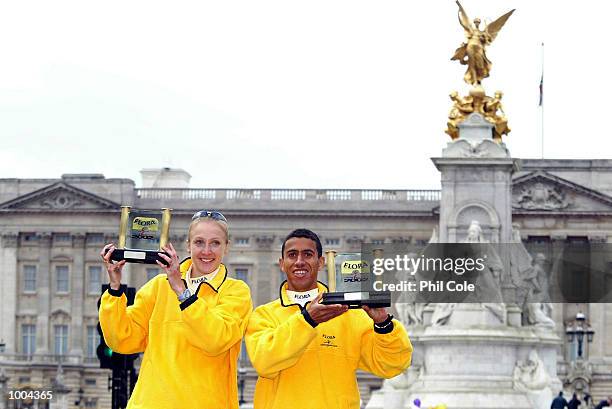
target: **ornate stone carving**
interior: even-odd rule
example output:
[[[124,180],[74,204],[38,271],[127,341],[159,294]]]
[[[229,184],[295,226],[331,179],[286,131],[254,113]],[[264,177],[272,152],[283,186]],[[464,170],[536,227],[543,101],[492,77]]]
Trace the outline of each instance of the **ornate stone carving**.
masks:
[[[508,151],[504,143],[497,143],[490,139],[484,139],[473,144],[464,139],[460,138],[448,143],[446,148],[443,151],[443,157],[475,158],[509,158],[510,156]]]
[[[7,248],[13,248],[17,247],[19,235],[15,233],[5,233],[3,234],[2,235],[2,247]]]
[[[59,191],[44,198],[40,201],[40,206],[44,208],[57,209],[72,209],[83,205],[83,201],[67,192],[63,191]]]
[[[34,210],[66,210],[68,211],[76,209],[81,210],[97,210],[104,209],[111,210],[120,208],[119,204],[102,197],[62,182],[54,184],[16,198],[2,204],[1,208],[5,209]]]
[[[43,232],[36,235],[39,237],[39,242],[41,246],[50,247],[51,245],[53,236],[51,232]]]
[[[564,209],[570,206],[570,202],[563,191],[558,187],[545,184],[541,182],[536,182],[530,185],[522,187],[513,204],[513,208],[517,208],[531,210],[557,210]]]
[[[583,359],[578,359],[570,363],[566,380],[566,383],[573,384],[577,383],[577,381],[582,381],[587,384],[587,385],[591,383],[592,372],[592,368],[591,364]]]
[[[364,237],[351,236],[350,237],[346,237],[345,241],[347,244],[350,250],[357,250],[361,248],[361,244],[364,242]]]
[[[392,244],[409,244],[411,241],[411,236],[406,237],[402,236],[393,236],[395,237],[390,237],[390,240]]]
[[[86,237],[84,233],[76,233],[72,235],[73,243],[73,247],[83,247],[85,243],[85,239]]]
[[[274,243],[275,237],[274,235],[260,235],[256,237],[256,243],[259,249],[270,249],[273,243]]]

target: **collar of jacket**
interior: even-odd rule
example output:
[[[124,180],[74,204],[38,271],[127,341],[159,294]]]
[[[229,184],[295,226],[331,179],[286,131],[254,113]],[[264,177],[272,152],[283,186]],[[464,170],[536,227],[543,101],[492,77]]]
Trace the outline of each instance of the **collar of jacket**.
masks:
[[[296,306],[300,307],[300,309],[306,308],[306,307],[310,301],[307,302],[303,307],[297,303],[291,303],[287,294],[287,279],[281,283],[279,291],[279,296],[280,302],[283,307]],[[317,286],[320,293],[329,291],[328,287],[323,283],[317,280]]]
[[[199,284],[198,289],[196,293],[198,292],[202,284],[207,285],[216,292],[218,292],[221,286],[226,280],[228,273],[227,269],[225,265],[221,263],[219,272],[217,274],[211,282],[205,281]],[[180,263],[180,270],[183,281],[185,279],[186,273],[192,264],[192,260],[189,256]]]

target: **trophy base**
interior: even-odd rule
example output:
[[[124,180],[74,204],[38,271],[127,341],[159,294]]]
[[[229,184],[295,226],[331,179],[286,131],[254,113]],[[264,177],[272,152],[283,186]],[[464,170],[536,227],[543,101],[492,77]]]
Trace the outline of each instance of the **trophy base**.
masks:
[[[372,308],[391,307],[391,293],[388,291],[373,291],[365,292],[341,292],[323,293],[323,295],[321,303],[325,305],[336,304],[347,305],[352,309],[362,308],[361,306],[366,305]]]
[[[129,249],[115,249],[111,256],[111,260],[116,261],[122,261],[124,260],[129,263],[152,264],[157,264],[156,261],[158,261],[165,265],[169,265],[166,261],[160,257],[158,253],[162,253],[166,254],[165,252],[156,250],[145,250]]]

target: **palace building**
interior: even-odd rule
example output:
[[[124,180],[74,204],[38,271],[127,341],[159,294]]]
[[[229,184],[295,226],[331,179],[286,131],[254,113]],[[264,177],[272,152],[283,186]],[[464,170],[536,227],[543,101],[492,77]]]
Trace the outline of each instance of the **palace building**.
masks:
[[[439,222],[440,190],[414,190],[214,189],[189,187],[189,174],[181,169],[143,169],[141,187],[129,179],[106,178],[98,174],[66,174],[57,179],[0,179],[0,345],[0,386],[3,392],[0,408],[26,407],[27,403],[7,399],[7,390],[50,390],[58,387],[58,372],[69,407],[110,408],[109,370],[100,369],[95,347],[99,345],[97,306],[102,284],[109,282],[99,255],[103,244],[117,240],[121,204],[140,209],[172,208],[170,240],[184,257],[187,227],[194,212],[202,209],[222,211],[229,221],[231,244],[229,255],[224,259],[231,275],[246,282],[251,288],[254,304],[259,305],[277,297],[283,277],[278,265],[282,240],[294,228],[305,227],[319,233],[325,249],[349,252],[359,251],[362,242],[426,244]],[[612,243],[612,160],[577,160],[525,159],[512,179],[512,221],[519,226],[522,242],[553,243],[563,242]],[[554,304],[552,317],[556,323],[555,330],[563,343],[557,354],[557,372],[566,389],[587,391],[598,400],[612,393],[612,304]],[[124,270],[124,283],[138,288],[161,271],[154,265],[129,264]],[[243,349],[240,364],[240,387],[244,401],[251,402],[256,376]],[[580,340],[565,333],[578,313],[583,313],[593,333]],[[371,375],[360,374],[360,386],[364,402],[382,382]],[[612,293],[612,266],[610,262],[603,283]],[[30,407],[46,407],[48,401],[31,401]],[[576,280],[589,279],[576,271]]]

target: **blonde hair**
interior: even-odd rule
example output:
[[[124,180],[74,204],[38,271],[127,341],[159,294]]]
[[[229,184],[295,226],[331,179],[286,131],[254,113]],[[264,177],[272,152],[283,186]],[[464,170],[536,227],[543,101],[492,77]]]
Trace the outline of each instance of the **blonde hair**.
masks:
[[[188,233],[187,242],[188,244],[190,242],[192,229],[197,223],[204,221],[209,221],[217,223],[221,228],[224,232],[226,237],[226,243],[229,243],[229,227],[226,221],[214,219],[210,217],[198,217],[193,219],[190,224],[188,229]]]

